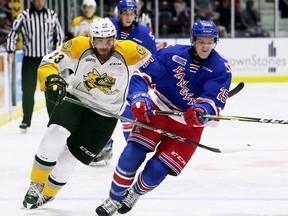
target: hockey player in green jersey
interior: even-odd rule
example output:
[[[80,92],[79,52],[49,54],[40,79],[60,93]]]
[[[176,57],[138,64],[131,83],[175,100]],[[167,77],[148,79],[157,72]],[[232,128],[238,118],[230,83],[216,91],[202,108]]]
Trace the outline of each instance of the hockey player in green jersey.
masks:
[[[24,198],[23,206],[28,209],[32,209],[37,208],[52,200],[63,186],[67,183],[73,172],[78,161],[88,165],[101,150],[110,138],[118,120],[62,100],[65,96],[79,100],[83,103],[95,106],[107,110],[112,113],[121,115],[127,103],[126,99],[129,81],[133,71],[144,63],[150,56],[150,52],[143,47],[131,41],[116,41],[116,28],[108,18],[100,18],[95,20],[90,24],[89,37],[77,37],[67,42],[54,51],[44,57],[38,69],[38,75],[41,90],[46,91],[50,99],[54,101],[57,105],[52,114],[48,124],[48,128],[41,141],[34,160],[30,177],[31,181],[30,186]],[[73,72],[65,81],[58,73],[65,69],[69,69]]]

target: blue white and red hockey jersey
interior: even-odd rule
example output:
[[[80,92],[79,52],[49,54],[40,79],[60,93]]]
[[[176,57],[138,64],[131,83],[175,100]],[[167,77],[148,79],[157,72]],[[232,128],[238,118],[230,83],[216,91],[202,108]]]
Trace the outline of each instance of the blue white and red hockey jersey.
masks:
[[[129,92],[127,98],[130,103],[136,91],[150,92],[149,93],[154,103],[160,110],[169,111],[185,111],[196,103],[202,103],[205,107],[209,114],[213,115],[218,114],[224,107],[227,99],[232,76],[230,67],[227,61],[219,55],[217,51],[213,50],[207,59],[198,64],[193,62],[193,46],[185,45],[177,45],[170,47],[161,49],[154,53],[144,65],[134,72],[130,82]],[[184,124],[185,124],[184,117],[170,117],[175,120]],[[149,89],[154,89],[154,91],[149,91]]]
[[[110,19],[116,28],[117,32],[117,39],[120,40],[131,40],[140,45],[141,45],[147,49],[152,53],[154,53],[156,51],[156,47],[155,38],[152,34],[149,28],[140,24],[138,24],[135,20],[133,24],[137,25],[136,26],[136,27],[130,30],[125,29],[122,27],[121,22],[119,19],[120,18],[110,18]]]

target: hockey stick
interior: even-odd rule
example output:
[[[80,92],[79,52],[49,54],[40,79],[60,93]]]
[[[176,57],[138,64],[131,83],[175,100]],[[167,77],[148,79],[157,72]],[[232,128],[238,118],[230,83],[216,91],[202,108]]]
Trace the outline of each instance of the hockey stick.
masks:
[[[280,124],[288,124],[288,120],[281,120],[273,119],[263,118],[249,117],[235,116],[231,116],[211,115],[203,115],[203,117],[212,119],[223,120],[229,120],[244,121],[248,122],[263,123]]]
[[[263,118],[248,117],[236,116],[232,116],[214,115],[209,115],[205,114],[207,115],[202,115],[202,117],[211,119],[220,120],[232,120],[249,122],[262,123],[281,124],[288,124],[288,120],[282,120]],[[178,111],[159,111],[155,110],[154,109],[153,114],[158,115],[166,115],[183,116],[184,114],[185,113]]]
[[[229,91],[228,96],[229,98],[240,92],[244,87],[246,85],[242,82],[240,82],[236,87]],[[171,115],[182,116],[183,114],[182,112],[174,111],[175,112],[171,111],[154,111],[154,114],[163,115]]]
[[[161,129],[158,129],[150,126],[130,119],[116,114],[110,113],[110,112],[103,109],[88,105],[83,103],[79,101],[68,97],[64,97],[63,100],[80,106],[92,110],[99,112],[108,116],[112,117],[129,122],[140,127],[145,128],[147,129],[163,135],[167,137],[181,141],[207,150],[212,152],[221,153],[229,153],[241,151],[246,149],[250,147],[250,145],[248,144],[241,148],[237,148],[224,150],[207,146],[193,141],[182,137],[172,133],[170,133]]]
[[[243,89],[245,84],[242,82],[240,82],[236,87],[229,91],[228,96],[228,97],[232,97],[233,96],[239,92]]]

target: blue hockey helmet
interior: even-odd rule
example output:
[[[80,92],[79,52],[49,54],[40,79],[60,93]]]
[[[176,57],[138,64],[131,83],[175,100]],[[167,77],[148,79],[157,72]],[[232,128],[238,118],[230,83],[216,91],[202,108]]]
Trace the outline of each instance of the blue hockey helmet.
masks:
[[[214,38],[216,43],[219,37],[217,28],[213,21],[209,20],[197,20],[194,24],[191,31],[191,36],[192,41],[196,40],[197,37],[210,38]]]
[[[131,10],[135,11],[136,16],[137,14],[137,6],[135,0],[120,0],[120,1],[117,6],[118,11],[118,15],[119,15],[123,12],[121,11]]]

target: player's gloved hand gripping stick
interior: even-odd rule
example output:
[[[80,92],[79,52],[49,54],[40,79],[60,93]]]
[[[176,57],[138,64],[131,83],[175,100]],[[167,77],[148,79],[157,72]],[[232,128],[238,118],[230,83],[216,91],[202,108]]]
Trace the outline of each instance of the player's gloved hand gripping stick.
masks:
[[[56,104],[62,103],[63,98],[65,97],[67,93],[66,89],[67,85],[66,81],[60,76],[55,74],[51,74],[53,75],[49,75],[46,79],[45,85],[48,99]]]
[[[133,114],[137,119],[140,122],[145,123],[149,123],[152,116],[152,108],[153,106],[152,101],[150,97],[147,93],[143,92],[136,92],[133,96],[133,98],[131,102],[131,109],[133,113]]]

